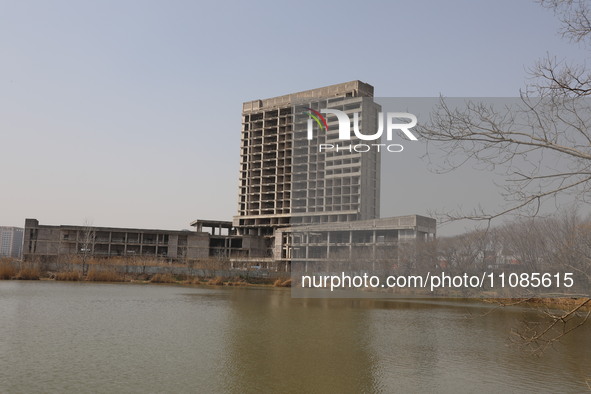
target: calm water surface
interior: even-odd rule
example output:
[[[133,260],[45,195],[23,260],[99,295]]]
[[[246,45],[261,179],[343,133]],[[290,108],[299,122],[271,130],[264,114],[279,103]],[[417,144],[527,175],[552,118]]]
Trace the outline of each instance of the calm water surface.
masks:
[[[509,330],[516,326],[525,313],[520,308],[507,309],[483,316],[487,308],[471,301],[435,302],[408,302],[385,300],[292,299],[287,289],[226,288],[218,289],[149,285],[0,281],[0,393],[27,393],[42,392],[65,393],[197,393],[257,393],[262,392],[327,393],[398,392],[419,393],[584,392],[587,388],[585,380],[591,378],[591,324],[580,330],[540,357],[528,356],[509,342]]]

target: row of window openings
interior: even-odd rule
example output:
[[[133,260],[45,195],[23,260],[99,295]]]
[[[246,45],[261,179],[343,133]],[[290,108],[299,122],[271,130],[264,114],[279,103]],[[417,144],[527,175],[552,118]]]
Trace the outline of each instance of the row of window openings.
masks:
[[[251,155],[259,153],[264,153],[276,151],[280,153],[286,153],[291,151],[292,147],[292,142],[269,142],[273,145],[271,147],[263,144],[259,144],[251,146],[249,151],[249,146],[242,146],[242,153],[247,159],[249,154]]]
[[[291,129],[293,123],[292,119],[284,118],[278,119],[273,119],[262,121],[243,122],[242,126],[244,131],[255,131],[264,130],[266,131],[271,130],[275,130],[285,128]]]
[[[316,146],[296,148],[292,153],[291,147],[284,150],[271,150],[265,151],[260,147],[248,152],[248,148],[243,148],[243,153],[241,157],[242,163],[270,160],[277,158],[282,158],[291,159],[296,163],[314,162],[318,161],[333,165],[351,164],[360,163],[361,154],[353,151],[343,150],[338,152],[334,151],[317,152]]]
[[[355,232],[351,233],[341,232],[334,232],[330,234],[330,239],[326,233],[320,234],[310,234],[307,236],[304,234],[294,237],[293,241],[294,245],[307,244],[346,244],[350,243],[355,244],[380,243],[394,242],[398,241],[398,230],[378,233],[375,236],[375,242],[373,232]]]
[[[336,189],[322,190],[323,189],[316,190],[312,189],[302,192],[295,192],[290,196],[290,192],[264,193],[260,194],[256,192],[251,192],[252,195],[247,198],[244,193],[241,197],[241,202],[246,202],[247,200],[251,202],[260,202],[258,201],[267,202],[288,200],[297,200],[311,198],[319,198],[334,199],[335,203],[340,203],[341,199],[345,203],[357,203],[359,200],[359,196],[355,191],[345,190],[344,188],[342,193],[341,189],[335,188]]]
[[[350,101],[355,96],[355,92],[346,92],[344,96],[341,97],[329,98],[325,100],[315,100],[314,102],[304,103],[295,108],[295,113],[298,114],[303,111],[304,108],[311,108],[319,110],[327,107],[336,108],[346,112],[353,111],[359,111],[362,103],[358,100]],[[265,110],[259,112],[247,114],[243,114],[243,121],[256,121],[266,119],[271,119],[279,117],[284,117],[291,118],[294,113],[294,107],[290,106],[284,108]]]
[[[66,233],[62,234],[62,239],[66,241],[77,241],[78,243],[82,243],[88,240],[98,243],[138,243],[151,244],[160,243],[165,244],[169,242],[169,237],[167,234],[151,235],[153,234],[148,235],[144,234],[143,236],[137,233],[129,233],[126,239],[125,234],[115,233],[109,237],[108,233],[98,232],[94,234],[87,234],[81,233],[76,236],[76,233]],[[181,237],[178,238],[178,245],[187,244],[187,237]]]
[[[306,180],[293,183],[291,188],[287,189],[284,184],[278,183],[270,183],[263,185],[253,184],[249,187],[244,185],[241,189],[241,194],[252,193],[261,193],[265,194],[272,193],[280,193],[292,191],[299,191],[304,193],[307,191],[317,191],[315,192],[325,191],[332,194],[358,194],[360,185],[357,183],[352,183],[343,184],[341,183],[335,184],[334,181],[339,180],[344,180],[351,181],[347,178],[340,178],[335,179],[326,180],[326,187],[323,181],[308,181]]]
[[[340,206],[340,209],[344,210],[357,209],[359,204],[359,200],[357,196],[338,196],[340,197],[308,198],[289,200],[274,200],[258,202],[260,201],[239,204],[241,210],[277,209],[295,207],[303,208],[306,207],[310,207],[319,208],[319,211],[323,211],[326,208],[330,207],[329,211],[334,209],[335,206]]]
[[[326,156],[322,155],[291,155],[285,152],[269,152],[269,155],[260,153],[248,155],[242,157],[242,169],[245,170],[250,166],[251,169],[257,169],[270,163],[274,166],[288,165],[292,163],[295,164],[311,164],[323,166],[351,165],[360,163],[359,157],[350,157],[339,160],[332,161],[328,160]]]
[[[280,117],[285,117],[290,118],[293,113],[292,106],[274,110],[273,110],[243,115],[243,122],[263,120],[264,119],[270,119]]]
[[[358,219],[356,214],[340,214],[338,215],[321,215],[319,216],[315,215],[295,217],[291,218],[291,224],[299,224],[322,223],[329,223],[351,221]]]
[[[299,181],[294,181],[290,190],[312,190],[316,189],[323,190],[330,190],[334,188],[338,188],[337,192],[344,194],[354,194],[359,192],[359,187],[360,185],[358,177],[350,178],[346,177],[344,178],[339,178],[315,181],[306,179]],[[256,193],[283,192],[286,185],[282,182],[263,182],[264,186],[259,182],[253,182],[259,179],[251,179],[250,187],[244,182],[241,188],[241,193],[246,193],[248,188],[248,193]],[[284,177],[276,177],[280,179]]]
[[[243,180],[242,185],[245,186],[245,180],[250,179],[250,185],[273,184],[277,184],[289,182],[293,180],[293,182],[304,181],[313,181],[325,179],[325,176],[346,175],[353,175],[353,179],[359,177],[359,168],[343,168],[341,169],[320,171],[316,172],[292,172],[292,175],[286,175],[284,176],[280,174],[274,175],[260,175],[260,173],[251,173],[250,177],[243,176],[242,179]],[[376,172],[374,172],[369,175],[375,179]],[[348,176],[341,179],[349,179],[352,177]]]
[[[327,100],[329,101],[318,101],[311,103],[303,104],[297,107],[295,114],[295,119],[307,119],[308,117],[304,109],[311,108],[319,110],[329,107],[332,109],[338,109],[348,114],[352,114],[355,112],[360,112],[360,116],[363,114],[362,110],[361,103],[357,101],[350,103],[342,103],[343,97],[332,99]],[[279,119],[280,121],[291,122],[294,118],[294,114],[293,107],[288,107],[277,110],[274,110],[259,112],[251,114],[243,114],[243,123],[265,121],[267,122]],[[349,92],[345,94],[346,99],[354,97],[354,92]]]

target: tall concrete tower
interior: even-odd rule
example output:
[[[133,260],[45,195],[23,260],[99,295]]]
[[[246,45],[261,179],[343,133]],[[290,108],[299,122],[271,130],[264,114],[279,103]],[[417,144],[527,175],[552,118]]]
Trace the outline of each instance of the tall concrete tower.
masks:
[[[339,123],[336,116],[326,115],[327,130],[316,129],[314,139],[308,140],[309,110],[336,109],[348,114],[352,122],[356,113],[360,130],[369,130],[372,134],[377,128],[377,116],[380,109],[373,101],[373,86],[359,81],[344,83],[263,100],[256,100],[243,103],[241,140],[238,213],[233,222],[239,233],[272,237],[275,229],[289,226],[352,221],[378,218],[380,201],[380,157],[378,151],[358,152],[346,147],[362,142],[354,136],[348,141],[339,140]],[[325,147],[340,145],[341,149],[329,149]]]

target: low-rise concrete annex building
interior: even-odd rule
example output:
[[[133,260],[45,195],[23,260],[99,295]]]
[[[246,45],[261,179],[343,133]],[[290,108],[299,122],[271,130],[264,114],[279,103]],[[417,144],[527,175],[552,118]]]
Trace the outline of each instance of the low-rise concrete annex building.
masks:
[[[23,256],[25,260],[41,259],[45,261],[50,261],[60,256],[87,254],[98,257],[109,257],[122,256],[126,257],[139,256],[158,257],[177,260],[188,260],[205,259],[209,257],[209,234],[201,232],[127,228],[62,225],[41,225],[37,219],[26,219],[25,223]]]

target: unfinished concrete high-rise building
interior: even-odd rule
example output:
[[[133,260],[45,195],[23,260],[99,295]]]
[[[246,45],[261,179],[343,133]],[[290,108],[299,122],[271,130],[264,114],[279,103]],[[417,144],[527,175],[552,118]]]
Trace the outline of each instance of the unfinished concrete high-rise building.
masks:
[[[378,218],[380,202],[380,156],[376,150],[362,153],[346,149],[336,150],[318,150],[321,144],[338,144],[339,131],[337,117],[327,116],[327,129],[317,133],[313,142],[307,139],[308,117],[307,110],[328,108],[342,110],[353,120],[353,114],[357,113],[360,130],[376,130],[379,107],[373,101],[373,86],[359,81],[344,83],[263,100],[256,100],[243,103],[241,140],[238,215],[234,217],[233,224],[241,236],[246,234],[273,237],[275,229],[294,225],[345,222]],[[349,143],[361,142],[354,138]]]
[[[238,214],[230,221],[196,219],[192,222],[195,232],[98,227],[91,231],[97,234],[89,248],[82,240],[89,231],[77,226],[46,226],[31,218],[25,221],[25,259],[41,258],[51,260],[59,256],[89,252],[96,257],[129,256],[151,256],[179,261],[204,260],[229,261],[231,268],[241,270],[262,269],[288,271],[294,266],[310,270],[322,270],[334,262],[354,261],[364,267],[376,267],[400,262],[399,245],[414,240],[427,240],[436,237],[436,223],[434,219],[416,215],[380,219],[380,149],[372,149],[379,146],[384,124],[379,120],[382,109],[374,100],[372,86],[359,80],[262,100],[243,102],[238,199]]]

